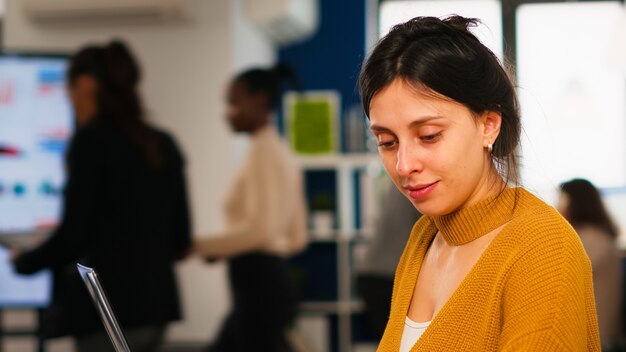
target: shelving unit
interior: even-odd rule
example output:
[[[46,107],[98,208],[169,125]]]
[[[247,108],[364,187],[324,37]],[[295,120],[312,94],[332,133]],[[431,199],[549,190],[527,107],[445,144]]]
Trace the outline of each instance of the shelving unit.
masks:
[[[355,218],[356,213],[354,201],[355,197],[355,189],[353,179],[353,171],[381,168],[378,154],[370,153],[359,153],[357,154],[334,154],[330,155],[299,157],[298,160],[303,171],[315,171],[328,170],[336,172],[337,200],[338,225],[337,230],[339,237],[344,236],[352,236],[363,230],[356,227]]]
[[[10,328],[6,328],[0,324],[0,352],[3,350],[3,340],[9,338],[18,338],[27,337],[36,339],[36,352],[43,352],[45,347],[45,342],[42,334],[40,321],[41,323],[43,312],[43,308],[37,307],[33,308],[25,307],[13,308],[12,309],[27,310],[32,309],[36,317],[36,325],[31,327]],[[0,323],[3,319],[3,314],[11,310],[11,308],[0,308]]]
[[[335,205],[336,225],[334,231],[330,234],[325,234],[323,239],[318,238],[312,233],[312,241],[307,254],[312,261],[318,260],[323,262],[327,257],[328,246],[334,246],[334,252],[336,285],[331,288],[336,289],[336,295],[330,300],[306,300],[306,296],[300,307],[301,315],[315,315],[327,317],[329,321],[336,318],[336,326],[330,325],[335,331],[330,332],[336,336],[336,341],[331,341],[330,351],[345,352],[352,351],[353,341],[353,327],[352,322],[354,315],[363,311],[363,303],[355,296],[353,267],[355,247],[366,243],[367,234],[370,229],[357,224],[357,210],[362,215],[375,210],[371,208],[374,204],[367,204],[371,199],[364,200],[364,196],[355,194],[364,188],[376,186],[362,183],[359,191],[355,184],[355,172],[370,172],[375,173],[381,167],[378,155],[373,153],[363,153],[361,154],[340,154],[332,155],[299,157],[299,162],[303,172],[316,171],[330,171],[335,173]],[[316,258],[315,250],[319,251],[320,257]],[[376,179],[372,177],[372,184]]]

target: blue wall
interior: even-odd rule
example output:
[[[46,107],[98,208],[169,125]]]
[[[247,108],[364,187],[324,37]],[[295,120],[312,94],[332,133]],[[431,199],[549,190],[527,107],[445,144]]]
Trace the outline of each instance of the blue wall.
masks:
[[[300,76],[304,90],[324,90],[331,89],[338,90],[341,95],[342,117],[344,111],[352,105],[359,103],[358,93],[356,85],[361,64],[364,58],[365,42],[365,0],[319,0],[319,7],[320,20],[318,29],[314,36],[303,42],[281,48],[278,54],[279,60],[290,64]],[[344,139],[342,138],[342,150],[345,150]]]

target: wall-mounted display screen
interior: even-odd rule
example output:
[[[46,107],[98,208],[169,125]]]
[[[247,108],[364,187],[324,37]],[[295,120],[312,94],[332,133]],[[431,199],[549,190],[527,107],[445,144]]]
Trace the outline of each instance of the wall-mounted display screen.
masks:
[[[20,243],[19,238],[49,232],[58,223],[62,206],[62,190],[65,180],[64,157],[68,141],[73,129],[73,118],[65,86],[65,74],[67,63],[66,57],[43,55],[1,54],[0,59],[0,238]],[[15,274],[9,262],[8,249],[0,247],[0,306],[47,305],[50,288],[50,274],[46,271],[34,276],[21,276]]]
[[[66,59],[55,57],[7,55],[0,57],[0,234],[31,232],[36,229],[53,227],[58,221],[62,201],[61,192],[64,181],[64,167],[63,163],[66,146],[73,127],[71,108],[66,94],[65,79]]]

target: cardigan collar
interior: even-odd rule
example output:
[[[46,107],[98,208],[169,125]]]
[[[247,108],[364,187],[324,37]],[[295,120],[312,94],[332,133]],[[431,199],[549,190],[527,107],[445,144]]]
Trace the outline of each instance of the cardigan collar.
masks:
[[[516,202],[519,188],[507,188],[501,192],[484,199],[470,206],[446,215],[432,217],[436,227],[442,235],[447,243],[453,245],[462,245],[470,242],[486,234],[511,220]]]

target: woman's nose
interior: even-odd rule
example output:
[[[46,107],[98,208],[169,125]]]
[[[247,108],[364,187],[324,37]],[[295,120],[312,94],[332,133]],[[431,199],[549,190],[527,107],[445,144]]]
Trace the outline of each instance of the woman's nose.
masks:
[[[400,176],[406,177],[410,175],[415,172],[421,172],[423,169],[423,165],[419,151],[419,147],[412,143],[404,143],[399,146],[397,153],[397,159],[396,170]]]

